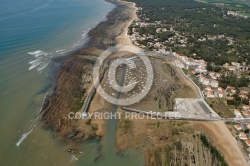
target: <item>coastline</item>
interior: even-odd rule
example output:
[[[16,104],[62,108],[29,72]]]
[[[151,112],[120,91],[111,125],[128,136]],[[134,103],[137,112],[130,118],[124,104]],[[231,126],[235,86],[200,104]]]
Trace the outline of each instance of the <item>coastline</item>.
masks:
[[[74,51],[62,59],[65,61],[58,71],[57,78],[55,79],[53,92],[46,100],[42,108],[44,127],[53,131],[55,137],[62,139],[77,148],[77,144],[91,138],[99,138],[103,136],[105,132],[105,122],[96,120],[92,121],[92,125],[81,124],[76,120],[68,120],[67,114],[73,110],[77,111],[78,109],[73,107],[73,106],[83,102],[91,88],[92,68],[96,58],[100,53],[110,46],[123,45],[121,46],[131,45],[136,49],[140,49],[133,45],[131,41],[127,35],[128,29],[133,20],[137,18],[136,15],[137,8],[135,7],[135,3],[115,0],[107,0],[117,6],[107,15],[107,19],[99,24],[88,33],[90,40],[82,47]],[[235,163],[243,165],[245,164],[244,157],[239,150],[236,143],[233,142],[233,137],[228,134],[227,130],[221,139],[216,132],[209,129],[209,125],[214,125],[222,131],[227,129],[223,125],[213,124],[210,123],[206,124],[200,123],[198,129],[208,132],[211,137],[216,139],[215,145],[217,145],[222,152],[229,164],[235,164]],[[93,98],[92,105],[97,105],[89,111],[94,111],[103,108],[104,103],[103,99],[96,97]],[[231,143],[231,146],[223,146],[219,144],[226,135],[229,140],[225,143]],[[122,17],[120,11],[126,9],[131,12],[126,16]],[[91,131],[91,127],[98,125],[98,131]],[[229,154],[231,149],[238,158],[234,158],[233,154]],[[80,122],[84,124],[84,121]]]
[[[89,40],[84,46],[74,51],[63,57],[54,60],[57,61],[63,62],[58,71],[50,95],[47,96],[41,111],[42,116],[41,120],[43,124],[44,129],[52,130],[54,136],[67,142],[74,145],[77,142],[81,142],[94,137],[98,138],[102,136],[104,132],[102,131],[92,131],[92,128],[97,124],[88,124],[81,121],[81,123],[76,120],[68,120],[68,112],[77,112],[81,107],[87,95],[92,82],[92,70],[95,60],[101,52],[110,46],[121,45],[133,45],[127,35],[129,25],[136,19],[136,13],[137,9],[133,3],[117,0],[106,0],[116,6],[106,17],[106,20],[100,23],[94,28],[88,32]],[[136,49],[139,49],[135,46]]]

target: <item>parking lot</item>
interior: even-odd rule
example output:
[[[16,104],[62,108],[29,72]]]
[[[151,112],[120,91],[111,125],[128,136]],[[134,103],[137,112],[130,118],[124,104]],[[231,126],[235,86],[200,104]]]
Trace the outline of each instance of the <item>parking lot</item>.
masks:
[[[175,111],[179,112],[182,116],[185,116],[189,118],[194,118],[198,116],[201,117],[206,117],[210,118],[215,117],[219,117],[209,106],[203,99],[184,98],[183,98],[176,98],[175,101]]]

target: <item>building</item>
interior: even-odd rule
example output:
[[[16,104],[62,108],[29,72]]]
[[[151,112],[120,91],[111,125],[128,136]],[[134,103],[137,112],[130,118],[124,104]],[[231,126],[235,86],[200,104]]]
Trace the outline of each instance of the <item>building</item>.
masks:
[[[225,89],[230,90],[234,90],[236,88],[233,86],[227,86],[227,88]]]
[[[207,91],[207,97],[210,98],[214,98],[215,96],[213,91]]]
[[[249,117],[250,113],[247,111],[245,110],[242,112],[244,116]]]
[[[210,80],[210,85],[213,87],[217,88],[219,84],[218,81],[212,80],[211,82]]]
[[[218,91],[218,96],[219,98],[223,98],[224,96],[224,95],[223,91]]]
[[[218,87],[218,91],[223,91],[223,88],[222,87]]]
[[[242,126],[239,124],[235,124],[234,126],[238,131],[242,130]]]
[[[238,109],[234,109],[234,113],[236,117],[241,117],[242,116],[240,111]]]
[[[239,139],[243,140],[247,140],[248,138],[246,134],[247,133],[241,132],[239,135]]]
[[[250,129],[250,123],[249,123],[246,125],[247,129]]]
[[[250,111],[250,105],[244,105],[242,108],[243,110]]]
[[[247,139],[245,142],[247,145],[248,146],[250,147],[250,139]]]

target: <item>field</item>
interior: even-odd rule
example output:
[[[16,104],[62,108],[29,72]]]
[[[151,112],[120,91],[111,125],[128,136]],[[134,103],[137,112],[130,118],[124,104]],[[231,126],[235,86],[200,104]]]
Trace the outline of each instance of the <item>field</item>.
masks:
[[[226,101],[227,100],[218,98],[216,99],[208,99],[207,97],[206,101],[215,112],[222,117],[227,118],[233,118],[236,116],[229,110],[233,108],[232,106],[228,106],[226,103]]]
[[[240,14],[246,16],[250,16],[250,1],[240,0],[200,0],[200,2],[205,2],[214,4],[220,6],[224,7],[231,10],[239,11]]]

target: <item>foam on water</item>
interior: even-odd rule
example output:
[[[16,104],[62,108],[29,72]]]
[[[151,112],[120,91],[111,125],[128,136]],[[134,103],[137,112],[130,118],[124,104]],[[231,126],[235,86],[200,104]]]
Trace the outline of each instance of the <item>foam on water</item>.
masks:
[[[61,49],[63,50],[57,50],[56,53],[65,51],[65,49]]]
[[[87,28],[87,30],[83,30],[82,33],[80,40],[75,41],[71,46],[70,48],[59,49],[55,51],[51,51],[51,53],[48,53],[44,51],[40,50],[33,51],[31,52],[26,53],[38,59],[32,60],[28,63],[32,66],[29,67],[29,70],[35,69],[36,68],[38,72],[42,72],[42,70],[46,68],[49,64],[51,60],[51,58],[55,56],[59,56],[76,49],[84,44],[86,41],[85,39],[89,39],[88,38],[87,34],[88,36],[89,31],[98,25],[98,22],[95,22],[92,26]]]
[[[37,68],[38,71],[40,71],[44,69],[50,62],[51,57],[49,56],[50,54],[40,50],[35,50],[37,51],[29,52],[28,53],[28,54],[34,56],[36,58],[38,58],[29,62],[29,63],[31,66],[30,65],[29,70],[31,70],[35,68]]]
[[[23,134],[19,140],[16,144],[17,148],[25,139],[26,137],[27,139],[27,137],[32,131],[36,126],[36,123],[29,132]]]
[[[48,54],[40,50],[35,50],[37,51],[29,52],[27,53],[30,55],[32,55],[37,58],[38,57],[43,55],[47,56]]]
[[[73,162],[78,160],[78,158],[76,158],[73,154],[70,162]]]

